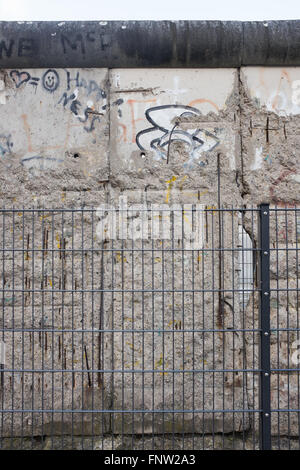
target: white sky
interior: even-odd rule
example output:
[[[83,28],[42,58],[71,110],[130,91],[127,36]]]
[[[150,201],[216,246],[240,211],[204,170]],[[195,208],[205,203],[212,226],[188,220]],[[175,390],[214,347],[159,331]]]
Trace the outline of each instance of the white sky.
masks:
[[[300,19],[300,0],[180,0],[58,0],[0,0],[0,20],[10,21],[67,20],[153,20],[169,19],[174,20],[245,20]]]

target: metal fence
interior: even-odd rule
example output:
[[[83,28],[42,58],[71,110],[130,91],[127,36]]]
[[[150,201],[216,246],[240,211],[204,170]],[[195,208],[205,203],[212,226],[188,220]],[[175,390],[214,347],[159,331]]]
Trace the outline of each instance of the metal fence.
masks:
[[[116,221],[124,227],[119,208],[107,222],[108,211],[94,208],[66,209],[0,209],[0,234],[1,263],[0,294],[1,371],[0,392],[0,445],[2,449],[222,449],[299,448],[300,438],[299,350],[298,243],[300,235],[299,209],[264,205],[257,208],[190,207],[169,212],[152,211],[142,218],[139,209],[126,212],[126,237],[117,235],[111,222]]]

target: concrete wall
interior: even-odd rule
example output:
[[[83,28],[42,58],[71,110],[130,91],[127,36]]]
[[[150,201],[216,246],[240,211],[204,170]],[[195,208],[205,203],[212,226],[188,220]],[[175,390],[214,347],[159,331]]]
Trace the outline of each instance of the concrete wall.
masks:
[[[130,69],[81,68],[59,69],[2,69],[0,83],[0,205],[10,208],[97,207],[104,202],[116,205],[121,194],[126,194],[130,202],[169,202],[178,198],[185,203],[200,203],[208,207],[218,206],[217,175],[218,154],[220,163],[220,196],[223,207],[256,207],[261,201],[280,206],[300,204],[300,170],[299,163],[300,67],[244,67],[240,68]],[[61,377],[56,378],[54,398],[49,391],[42,397],[37,376],[34,383],[36,407],[61,409],[62,399],[65,407],[92,407],[89,388],[95,387],[94,404],[109,409],[113,399],[115,409],[132,409],[132,400],[136,409],[162,408],[173,402],[175,408],[231,409],[233,389],[236,409],[252,407],[257,384],[246,383],[244,374],[228,374],[224,393],[224,376],[207,376],[205,401],[201,394],[193,396],[193,374],[186,374],[184,398],[182,394],[182,376],[175,385],[175,398],[171,375],[156,375],[154,406],[152,378],[142,383],[138,377],[133,387],[130,375],[108,374],[100,388],[96,374],[90,387],[82,383],[78,372],[78,385],[72,383],[72,376],[65,374],[65,396],[60,395]],[[186,335],[186,346],[167,337],[164,344],[156,337],[154,351],[152,337],[122,340],[120,333],[104,335],[103,368],[110,369],[132,368],[132,353],[135,367],[160,368],[163,353],[165,367],[193,369],[193,361],[221,367],[226,356],[226,368],[243,368],[245,356],[257,358],[257,350],[238,334],[233,347],[219,333],[214,340],[214,357],[212,338],[205,339],[206,356],[191,335]],[[5,304],[5,328],[37,325],[54,316],[55,328],[79,327],[85,310],[85,328],[94,328],[96,321],[90,313],[92,301],[99,307],[100,296],[94,298],[87,293],[82,307],[80,296],[65,294],[63,306],[59,294],[54,302],[48,294],[25,298],[20,295]],[[194,300],[186,293],[184,306],[181,298],[175,299],[176,308],[165,308],[165,325],[181,320],[184,307],[185,328],[231,328],[235,320],[235,328],[243,328],[243,318],[251,329],[257,324],[257,299],[249,298],[246,319],[239,301],[233,294],[225,299],[228,308],[220,326],[217,322],[216,308],[209,297]],[[70,258],[62,262],[57,252],[54,259],[29,258],[24,261],[18,256],[5,258],[5,288],[16,288],[24,285],[24,272],[29,286],[64,285],[71,289],[75,285]],[[99,267],[102,263],[100,250],[93,259],[88,254],[85,259],[85,289],[104,282],[107,289],[111,288],[112,263],[114,267],[114,285],[130,290],[133,265],[136,290],[151,285],[152,266],[150,257],[146,254],[142,264],[140,253],[126,259],[107,253],[102,271],[93,282],[92,262]],[[28,244],[43,245],[43,230],[49,230],[49,240],[57,246],[62,244],[61,233],[70,248],[72,239],[80,247],[80,217],[75,222],[75,236],[69,215],[63,222],[51,220],[36,220],[35,241],[29,240],[32,223],[27,218],[20,212],[6,218],[5,244],[21,248]],[[151,296],[132,295],[115,293],[114,300],[110,294],[104,300],[104,326],[115,329],[130,328],[134,301],[136,328],[152,328],[153,318],[144,315],[153,309]],[[208,416],[205,421],[201,412],[196,417],[175,415],[173,426],[177,433],[195,428],[196,432],[241,431],[250,429],[251,417],[246,414]],[[170,428],[173,416],[153,418],[150,412],[141,423],[141,415],[115,415],[113,431],[159,433]],[[54,367],[62,367],[57,337],[48,338],[47,350],[38,335],[34,335],[26,344],[25,366],[31,368],[33,354],[36,367],[51,366],[52,350],[55,355]],[[25,405],[30,408],[32,397],[32,376],[21,379],[21,375],[7,373],[13,380],[6,379],[5,407],[10,409],[12,386],[15,394],[14,406],[19,406],[23,396]],[[207,277],[199,270],[191,273],[192,258],[186,252],[183,269],[179,257],[173,261],[173,270],[184,269],[185,289],[192,288],[193,282],[208,289],[212,286],[212,260],[206,260]],[[21,332],[7,340],[7,366],[22,366]],[[73,360],[82,361],[82,338],[77,336],[72,353],[70,334],[65,333],[63,339],[66,368],[70,368]],[[279,312],[282,323],[290,314],[290,325],[297,321],[297,296],[290,294],[289,301],[280,301]],[[60,417],[44,414],[43,431],[38,415],[34,424],[36,433],[61,432]],[[172,287],[171,255],[166,255],[164,267],[155,273],[155,286]],[[279,279],[276,268],[278,260],[272,258],[273,286],[287,283],[286,260],[279,259]],[[20,415],[14,418],[14,434],[30,433],[33,425],[30,413],[21,420]],[[171,304],[171,295],[156,295],[154,327],[160,326],[162,306]],[[85,247],[100,246],[88,214],[85,219]],[[237,245],[240,221],[237,214],[225,230],[230,244]],[[226,285],[239,284],[238,270],[231,267],[231,257],[225,257]],[[97,337],[89,338],[86,345],[93,369],[98,367]],[[289,286],[296,286],[298,259],[290,257]],[[298,434],[297,419],[289,423],[284,418],[281,423],[281,433],[286,435],[289,425],[293,436]],[[109,420],[97,417],[94,432],[110,431]],[[73,268],[78,284],[82,282],[81,256],[77,255]],[[291,376],[290,401],[297,400],[297,376]],[[243,223],[255,244],[258,232],[251,230],[251,221],[246,217]],[[81,415],[73,416],[74,434],[82,432]],[[191,305],[199,311],[206,311],[205,319],[192,320]],[[289,246],[295,246],[297,231],[291,219]],[[280,349],[283,358],[288,358],[288,338],[282,338]],[[4,434],[9,435],[11,428],[11,414],[4,417]],[[50,390],[53,385],[51,374],[45,375],[43,384]],[[280,386],[281,407],[287,403],[286,389]],[[72,415],[65,417],[64,433],[70,432]],[[166,150],[170,131],[179,139]],[[84,432],[89,435],[92,431],[89,418],[85,416]],[[196,388],[203,389],[203,381],[197,379]],[[182,288],[181,279],[175,279],[175,287]],[[277,301],[274,296],[274,320],[277,313]],[[273,386],[275,408],[277,376]],[[122,286],[124,265],[128,275]],[[273,349],[274,361],[277,354],[277,342]],[[281,375],[279,380],[284,384],[288,377]],[[159,256],[154,261],[161,267]]]

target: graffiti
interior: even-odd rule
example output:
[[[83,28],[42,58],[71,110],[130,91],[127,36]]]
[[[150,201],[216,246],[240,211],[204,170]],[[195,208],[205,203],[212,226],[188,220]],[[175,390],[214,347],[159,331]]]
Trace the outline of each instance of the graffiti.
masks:
[[[56,169],[63,160],[58,158],[41,156],[39,155],[35,155],[33,156],[26,157],[28,156],[26,156],[21,159],[21,163],[26,169],[32,173],[32,175],[38,176],[39,172],[47,170]]]
[[[93,116],[91,120],[91,122],[89,126],[84,126],[84,130],[89,133],[94,131],[95,129],[95,123],[98,122],[100,123],[101,122],[99,116]]]
[[[71,110],[74,115],[78,116],[81,104],[77,99],[79,89],[84,89],[87,97],[92,96],[94,101],[102,100],[102,110],[106,110],[107,106],[106,99],[106,93],[95,80],[87,80],[81,77],[78,71],[74,77],[72,77],[70,72],[66,70],[67,90],[62,95],[58,103],[62,102],[64,107],[70,102]],[[43,75],[41,79],[38,77],[33,77],[28,71],[10,70],[10,76],[14,83],[17,89],[26,84],[29,84],[37,87],[39,81],[41,81],[44,90],[50,93],[54,93],[60,86],[60,77],[58,73],[55,69],[48,69]],[[87,106],[82,116],[85,123],[88,118],[87,113],[86,115],[87,108],[92,108],[93,104],[93,101],[89,101]],[[73,84],[77,87],[68,97],[68,92]],[[89,129],[93,129],[93,124],[88,128]],[[95,122],[96,118],[92,121]]]
[[[22,114],[21,117],[23,124],[24,129],[27,139],[27,143],[28,151],[31,152],[33,151],[31,139],[31,131],[30,126],[28,122],[28,118],[27,114]]]
[[[106,97],[106,93],[95,80],[88,80],[82,77],[78,71],[73,75],[66,70],[66,74],[67,90],[61,96],[57,104],[62,104],[64,108],[68,107],[74,116],[76,116],[80,122],[84,124],[84,130],[89,133],[93,132],[96,128],[96,123],[101,122],[99,117],[105,114],[95,110],[94,106],[94,102],[100,102],[100,110],[106,111],[107,106]],[[58,72],[54,69],[48,69],[42,76],[42,78],[36,77],[32,77],[28,71],[10,70],[10,76],[18,90],[23,85],[29,84],[36,87],[40,81],[43,89],[47,92],[52,94],[60,87],[60,77]],[[79,101],[78,96],[80,90],[83,90],[87,98],[91,98],[84,104]],[[72,85],[76,86],[73,92],[68,93]],[[119,106],[122,100],[115,103]]]
[[[37,77],[32,77],[30,73],[27,71],[10,70],[10,76],[14,83],[17,89],[21,87],[21,85],[26,84],[30,84],[36,88],[41,78]],[[52,94],[58,88],[60,80],[59,81],[59,76],[56,70],[52,69],[48,69],[42,76],[42,84],[44,89]]]
[[[130,107],[131,118],[132,132],[132,143],[135,143],[137,135],[136,134],[136,126],[137,122],[142,121],[143,121],[143,119],[139,117],[139,107],[142,105],[146,110],[146,105],[150,106],[150,102],[153,107],[155,103],[156,104],[157,100],[156,98],[153,98],[149,99],[141,100],[133,99],[129,99],[128,98],[127,103]]]
[[[7,154],[11,154],[11,149],[12,151],[13,144],[11,140],[11,134],[6,135],[4,134],[0,134],[0,154],[3,159]]]
[[[58,102],[58,104],[63,103],[63,107],[65,108],[66,106],[70,104],[70,109],[75,116],[79,115],[78,114],[78,109],[81,105],[81,104],[77,99],[77,97],[78,93],[75,93],[75,92],[68,96],[69,95],[65,92],[62,96]]]
[[[98,120],[99,124],[101,122],[100,117],[102,114],[94,112],[92,108],[88,105],[84,108],[82,116],[79,113],[82,107],[81,102],[77,98],[78,94],[78,90],[69,96],[65,92],[62,96],[58,103],[58,104],[62,103],[64,107],[69,106],[70,111],[76,116],[81,123],[87,123],[90,115],[93,115],[89,126],[84,126],[84,130],[87,132],[92,132],[95,128],[95,124]]]
[[[30,73],[26,71],[22,71],[20,72],[17,70],[13,70],[10,72],[10,76],[15,84],[16,88],[18,88],[23,84],[29,82],[30,85],[37,86],[38,83],[40,79],[37,77],[31,77]]]
[[[124,100],[120,98],[113,102],[111,106],[117,106],[118,109],[117,110],[118,118],[121,118],[122,116],[122,109],[121,111],[120,107],[124,102]]]
[[[6,57],[11,57],[13,50],[14,44],[14,40],[10,40],[7,44],[5,40],[2,40],[0,43],[0,56],[1,60],[3,57],[3,53],[5,53]]]
[[[258,73],[252,74],[251,72],[246,78],[249,85],[250,95],[257,107],[266,106],[267,111],[273,112],[280,116],[285,116],[291,114],[299,114],[300,98],[300,82],[298,79],[294,80],[292,79],[299,76],[291,69],[279,69],[271,71],[269,68],[260,68]]]
[[[85,176],[89,176],[93,163],[93,155],[90,151],[83,148],[87,141],[94,145],[98,140],[100,123],[105,112],[101,113],[101,108],[106,104],[105,93],[101,88],[102,76],[105,80],[105,74],[101,74],[81,71],[77,75],[76,70],[71,70],[67,75],[67,70],[46,68],[41,70],[28,69],[11,69],[7,71],[8,85],[6,91],[4,82],[5,74],[0,80],[0,93],[9,91],[14,99],[9,102],[6,113],[13,112],[13,121],[2,119],[2,127],[0,131],[0,162],[2,167],[12,168],[17,162],[29,177],[39,176],[44,172],[56,171],[70,155],[79,162],[77,166],[81,168]],[[66,92],[68,85],[74,85],[73,78],[78,87]],[[57,139],[53,128],[57,126],[61,129]],[[47,118],[47,126],[43,129],[43,117]],[[28,102],[32,106],[28,110]],[[80,147],[80,154],[76,146]]]
[[[85,52],[85,45],[84,40],[81,34],[76,34],[76,35],[72,41],[69,38],[69,37],[64,34],[62,34],[61,37],[61,43],[63,48],[63,52],[66,53],[67,51],[67,47],[73,50],[77,50],[78,42],[80,45],[80,46],[82,54],[86,53]]]
[[[80,74],[77,70],[75,77],[72,77],[70,72],[66,70],[67,78],[67,91],[71,90],[72,85],[76,87],[77,88],[83,88],[86,90],[87,96],[89,96],[93,94],[95,94],[95,100],[98,101],[101,99],[106,99],[106,92],[98,85],[96,81],[92,80],[87,80],[81,77],[80,78]]]
[[[145,113],[146,118],[152,126],[139,132],[136,136],[136,143],[140,149],[144,152],[151,149],[154,150],[157,158],[168,161],[169,149],[170,144],[177,142],[184,144],[188,151],[189,159],[185,164],[188,169],[195,164],[205,166],[206,162],[199,161],[204,152],[212,151],[219,143],[219,139],[213,134],[199,127],[188,130],[183,130],[178,128],[180,124],[180,118],[196,117],[201,115],[200,111],[196,108],[180,105],[165,105],[149,108]]]
[[[106,98],[106,93],[95,80],[88,80],[80,76],[78,71],[73,77],[70,72],[66,70],[67,91],[64,92],[58,102],[58,105],[62,103],[64,108],[68,107],[74,116],[76,116],[81,123],[86,124],[83,129],[87,132],[90,133],[94,131],[96,127],[96,123],[100,121],[100,116],[105,114],[94,110],[94,101],[102,100],[100,109],[105,111],[107,107]],[[60,87],[60,77],[58,72],[54,69],[48,69],[43,75],[41,79],[38,77],[32,77],[28,71],[10,70],[10,76],[14,83],[16,88],[18,89],[23,85],[29,84],[36,87],[40,81],[45,92],[53,93]],[[85,90],[86,97],[91,97],[93,100],[88,100],[84,106],[78,99],[79,89]],[[71,88],[71,84],[76,86],[74,91],[69,94],[68,92]]]
[[[31,81],[29,81],[29,84],[35,86],[39,85],[38,84],[38,81],[41,80],[37,77],[31,77]]]
[[[269,154],[264,158],[264,161],[268,162],[271,166],[272,163],[272,159]]]
[[[15,39],[5,40],[0,41],[0,58],[2,59],[4,55],[8,58],[12,56],[25,57],[32,57],[37,54],[38,50],[37,42],[30,38],[20,38],[16,44]]]
[[[42,83],[45,90],[50,92],[51,93],[52,93],[58,88],[59,84],[59,76],[56,70],[52,69],[48,69],[44,74],[42,78]]]
[[[68,146],[70,125],[67,126],[66,135],[64,143],[56,145],[44,147],[41,150],[40,144],[38,139],[37,145],[33,145],[32,140],[32,135],[33,135],[28,116],[27,114],[22,114],[21,117],[22,122],[27,141],[27,152],[21,160],[20,162],[23,167],[27,169],[32,176],[39,176],[41,171],[54,170],[64,161],[64,156]],[[63,158],[55,157],[45,154],[50,151],[57,155],[63,155]]]
[[[86,49],[89,43],[93,43],[97,41],[102,51],[103,51],[111,45],[111,38],[109,35],[101,33],[97,40],[96,36],[96,32],[90,31],[85,34],[85,37],[81,34],[71,35],[61,34],[61,43],[64,54],[68,54],[70,50],[77,52],[77,47],[83,55],[86,53]]]
[[[75,76],[72,77],[70,72],[66,70],[67,78],[67,91],[64,92],[57,104],[62,104],[64,108],[68,107],[74,116],[76,116],[80,122],[86,124],[92,115],[89,125],[84,125],[84,130],[89,133],[94,131],[96,127],[95,125],[97,122],[101,123],[100,116],[105,114],[94,110],[94,103],[91,99],[87,101],[86,105],[83,105],[78,99],[79,90],[81,89],[85,90],[86,96],[92,98],[97,102],[102,98],[101,108],[104,112],[106,109],[106,92],[100,87],[96,81],[92,80],[87,80],[81,77],[79,72],[77,71]],[[70,94],[67,93],[71,89],[71,85],[75,85],[76,87],[74,91]]]
[[[58,48],[56,49],[58,53],[68,54],[72,53],[85,55],[91,47],[95,48],[95,43],[97,43],[98,47],[103,51],[110,47],[112,42],[111,35],[94,31],[89,31],[83,34],[79,33],[71,34],[62,33],[58,35],[58,40],[57,42]],[[0,41],[0,59],[15,57],[38,57],[41,53],[41,47],[46,50],[49,45],[50,38],[47,38],[44,44],[40,45],[35,38],[25,38],[21,37],[17,40],[14,38],[7,38]],[[56,33],[52,33],[51,36],[56,36]]]
[[[30,73],[23,71],[24,72],[20,72],[16,70],[12,70],[10,73],[10,76],[14,82],[16,86],[16,88],[18,88],[23,84],[29,81],[30,77]]]
[[[76,52],[79,50],[84,55],[86,52],[87,46],[97,41],[102,51],[110,46],[111,42],[111,38],[106,34],[99,34],[97,39],[96,36],[96,32],[90,31],[84,35],[80,34],[72,35],[60,34],[60,42],[63,54],[68,54],[70,50]],[[14,39],[1,40],[0,44],[0,58],[8,57],[7,58],[16,56],[21,57],[33,57],[38,55],[39,49],[37,42],[32,38],[21,38],[17,41]]]
[[[74,52],[75,55],[79,52],[83,55],[87,53],[89,48],[96,42],[101,50],[104,51],[111,46],[111,36],[104,33],[98,33],[95,31],[87,31],[85,34],[69,34],[63,33],[59,35],[60,40],[56,43],[59,45],[58,52],[60,53],[67,54]],[[8,38],[0,41],[0,59],[14,57],[35,57],[39,56],[41,48],[41,44],[38,44],[37,40],[33,38],[24,38],[22,37],[17,40],[14,38]],[[46,49],[49,43],[45,41],[45,46],[42,47]],[[55,32],[50,36],[56,36]]]

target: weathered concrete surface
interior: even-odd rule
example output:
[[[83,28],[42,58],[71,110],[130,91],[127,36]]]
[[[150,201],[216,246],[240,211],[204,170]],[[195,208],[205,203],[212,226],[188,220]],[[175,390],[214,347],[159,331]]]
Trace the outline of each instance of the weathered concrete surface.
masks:
[[[272,435],[283,434],[297,436],[299,433],[298,412],[287,413],[285,409],[298,410],[299,387],[298,382],[298,372],[292,370],[300,367],[293,360],[293,353],[297,351],[295,342],[298,338],[299,303],[297,290],[299,286],[299,214],[292,209],[299,204],[299,181],[300,167],[298,154],[299,146],[299,138],[298,133],[300,108],[299,103],[299,68],[288,68],[244,67],[241,71],[242,98],[241,113],[241,128],[244,202],[250,205],[265,202],[270,202],[270,260],[271,294],[271,368],[278,370],[272,373],[271,388],[271,405],[274,410],[281,410],[272,414]],[[259,337],[250,333],[247,335],[247,362],[251,367],[258,362],[258,351]],[[258,299],[251,298],[244,314],[249,328],[258,328]],[[258,377],[251,376],[249,383],[249,400],[251,404],[258,392]],[[245,224],[254,241],[258,242],[256,233],[246,215]],[[279,209],[288,207],[290,212],[285,213]],[[288,374],[284,369],[292,369]]]
[[[208,238],[203,247],[207,252],[181,252],[182,244],[173,241],[138,242],[124,242],[123,247],[127,252],[117,257],[114,272],[115,285],[123,287],[125,294],[116,291],[112,308],[114,315],[114,326],[116,330],[138,330],[135,334],[115,333],[113,341],[114,357],[114,367],[118,370],[147,370],[143,373],[114,374],[115,387],[114,408],[129,410],[136,409],[149,410],[145,415],[117,414],[112,418],[114,429],[119,432],[123,429],[127,432],[145,433],[158,432],[192,432],[193,428],[198,432],[220,432],[224,426],[225,431],[246,429],[249,425],[249,415],[236,412],[234,422],[230,414],[215,413],[213,418],[212,414],[200,412],[227,408],[248,409],[247,398],[243,393],[243,378],[241,373],[222,372],[223,369],[242,368],[242,342],[239,333],[234,338],[230,328],[241,327],[238,296],[229,292],[231,283],[237,284],[237,272],[232,269],[232,259],[225,257],[223,269],[227,276],[223,288],[229,290],[224,295],[223,313],[217,294],[212,293],[219,285],[219,262],[212,252],[212,232],[217,235],[208,221]],[[195,413],[187,412],[183,415],[180,410],[199,410]],[[170,410],[170,413],[160,414],[158,410]],[[154,417],[150,410],[156,410]],[[131,253],[131,248],[139,251]],[[149,331],[143,335],[142,330]],[[235,234],[239,233],[236,226]],[[222,328],[223,333],[217,331]]]
[[[298,410],[299,388],[298,365],[293,360],[293,353],[297,353],[298,348],[295,342],[299,336],[296,330],[299,326],[298,315],[298,304],[296,288],[297,284],[296,280],[289,280],[289,289],[295,289],[288,293],[286,292],[287,284],[287,279],[271,280],[271,368],[275,370],[271,374],[271,406],[273,410],[281,410],[272,414],[271,429],[273,436],[280,435],[299,436],[298,412],[294,411],[287,413],[285,409]],[[245,334],[247,357],[247,368],[254,369],[259,362],[259,337],[257,333],[249,332]],[[248,394],[250,406],[259,407],[259,389],[258,374],[249,373],[247,382]],[[251,296],[245,314],[248,329],[257,328],[259,324],[257,312],[259,307],[258,299]],[[289,374],[284,369],[290,369]],[[288,327],[292,331],[285,331]],[[282,289],[277,293],[276,289]]]
[[[239,151],[238,84],[236,70],[230,69],[221,72],[217,70],[187,70],[113,70],[111,74],[111,181],[113,185],[128,189],[146,188],[151,189],[168,189],[172,181],[172,188],[184,190],[191,188],[200,192],[202,203],[217,204],[217,194],[213,186],[217,176],[217,155],[221,154],[220,161],[222,176],[222,200],[232,204],[240,204],[240,195],[236,182],[236,174],[240,165]],[[232,181],[229,192],[228,181]]]
[[[104,276],[107,280],[106,287],[110,287],[109,265],[105,263],[102,270],[102,253],[96,238],[96,219],[93,224],[93,212],[63,213],[35,212],[18,212],[13,216],[9,215],[1,220],[5,233],[1,246],[13,246],[17,250],[15,256],[8,250],[2,259],[1,286],[5,286],[7,293],[1,296],[1,305],[3,312],[0,323],[5,330],[5,340],[7,348],[6,368],[13,370],[5,373],[2,399],[2,410],[16,409],[16,414],[3,412],[2,435],[47,434],[62,432],[78,434],[90,434],[109,431],[109,413],[91,413],[91,410],[107,410],[110,406],[111,334],[97,331],[111,329],[110,300],[106,297],[102,300],[100,291]],[[63,414],[47,412],[41,413],[21,413],[22,410],[71,410]],[[30,223],[34,224],[35,240],[30,233]],[[107,314],[99,316],[100,304]],[[109,371],[104,373],[92,371],[100,369]]]
[[[0,147],[2,172],[1,191],[8,194],[14,189],[23,193],[26,189],[30,195],[37,188],[39,193],[45,189],[49,191],[81,189],[107,179],[108,175],[108,132],[107,109],[107,69],[90,70],[36,69],[28,70],[7,70],[1,74],[5,85],[1,94],[3,119],[1,125]]]
[[[294,103],[299,69],[271,70],[244,67],[242,71],[231,69],[222,70],[88,69],[26,69],[2,71],[0,85],[0,160],[0,206],[17,207],[16,213],[1,214],[0,231],[1,257],[1,286],[6,292],[0,299],[0,326],[5,329],[7,352],[4,386],[0,400],[3,410],[30,410],[24,413],[3,412],[2,434],[7,436],[63,434],[90,435],[94,433],[173,433],[253,432],[258,428],[251,409],[259,409],[257,377],[259,333],[231,332],[232,328],[258,328],[258,301],[249,295],[248,306],[241,305],[238,289],[240,285],[239,230],[241,218],[237,211],[219,216],[216,208],[220,202],[226,207],[256,206],[261,202],[290,205],[299,202],[299,171],[298,146],[299,104]],[[128,196],[128,203],[200,204],[209,209],[203,227],[205,236],[200,250],[182,251],[183,242],[130,240],[101,242],[98,235],[99,214],[90,210],[104,203],[118,205],[120,196]],[[285,293],[287,286],[297,289],[299,228],[293,212],[286,216],[280,213],[271,215],[271,246],[281,248],[278,254],[271,250],[271,319],[273,328],[297,328],[299,304],[296,292]],[[297,374],[274,374],[272,381],[272,407],[281,409],[279,433],[298,436],[298,417],[292,412],[289,422],[285,408],[298,408]],[[292,368],[290,358],[291,342],[297,336],[284,332],[272,336],[272,368]],[[245,229],[257,244],[257,229],[247,212],[243,218]],[[40,212],[41,208],[57,208],[64,205],[67,209],[84,207],[86,212]],[[245,409],[245,413],[208,413],[224,409]],[[274,413],[271,432],[278,433],[278,424]],[[221,259],[218,252],[220,244],[227,250]],[[36,209],[33,214],[21,211],[23,207]],[[219,239],[220,221],[224,232],[224,240]],[[137,221],[139,212],[134,210],[131,219]],[[33,408],[46,413],[30,413]],[[186,224],[191,221],[185,211]]]
[[[298,152],[300,143],[298,134],[300,106],[299,96],[300,72],[298,68],[285,69],[273,68],[244,67],[241,71],[242,89],[241,124],[244,200],[249,204],[257,204],[261,202],[268,202],[272,204],[297,204],[299,200],[299,177],[300,167]]]
[[[173,254],[161,252],[161,244],[144,244],[144,250],[157,250],[144,252],[144,281],[140,273],[140,251],[116,265],[115,281],[126,289],[132,288],[131,274],[134,266],[134,288],[150,291],[144,295],[116,295],[114,305],[116,329],[131,328],[133,323],[138,329],[164,329],[167,333],[141,334],[121,342],[121,334],[116,334],[114,344],[116,366],[121,369],[123,360],[129,369],[142,367],[154,373],[134,374],[134,386],[131,374],[126,374],[124,379],[116,375],[116,409],[179,409],[178,413],[147,415],[142,419],[136,415],[116,415],[113,420],[114,429],[120,432],[160,432],[164,429],[179,432],[191,432],[193,427],[199,431],[209,432],[213,429],[240,430],[249,426],[249,416],[236,413],[234,422],[231,416],[216,413],[214,417],[200,412],[193,415],[187,412],[183,417],[180,410],[223,409],[232,407],[234,402],[239,409],[247,408],[247,401],[243,393],[242,378],[239,374],[234,378],[229,374],[207,372],[215,367],[222,370],[225,359],[226,368],[233,368],[234,356],[241,367],[239,352],[243,349],[239,337],[232,347],[232,334],[180,334],[181,328],[200,329],[231,328],[233,323],[230,306],[235,303],[235,315],[238,316],[237,299],[229,298],[224,321],[220,323],[219,302],[210,292],[205,297],[188,293],[182,295],[181,290],[191,291],[196,286],[212,290],[219,275],[217,263],[214,257],[177,252]],[[235,70],[227,70],[225,74],[219,74],[218,70],[174,70],[156,71],[114,70],[111,75],[111,184],[117,187],[135,190],[135,202],[179,203],[197,203],[217,205],[218,195],[215,189],[218,167],[218,153],[220,160],[222,202],[238,204],[242,201],[235,178],[240,164],[239,153],[238,82]],[[232,271],[231,262],[227,258],[224,262],[228,282],[238,275]],[[208,237],[205,247],[211,250],[213,241],[211,223],[207,223]],[[214,214],[214,247],[218,244],[217,214]],[[186,373],[200,368],[208,369],[205,373]],[[117,200],[120,193],[114,189],[112,200]],[[171,370],[186,371],[181,378],[178,372],[174,375]],[[142,190],[139,201],[136,192],[138,188]],[[163,248],[173,248],[167,241]],[[171,293],[160,294],[161,289],[165,289]],[[203,142],[195,145],[197,136]],[[141,244],[135,242],[135,247],[142,249]],[[238,230],[235,225],[234,244]],[[212,354],[213,341],[216,349]],[[172,296],[173,289],[179,292]],[[197,388],[205,393],[196,393]],[[151,295],[151,290],[155,290],[155,296]],[[235,399],[231,397],[235,388]],[[228,180],[232,182],[229,191]],[[177,273],[172,282],[173,272]]]
[[[227,408],[247,409],[247,398],[244,392],[244,379],[240,373],[223,373],[222,369],[242,368],[241,352],[243,348],[239,334],[234,339],[230,328],[240,327],[238,294],[230,294],[231,284],[238,284],[237,273],[232,267],[232,256],[225,256],[223,270],[227,273],[223,288],[229,290],[224,296],[224,312],[220,312],[220,300],[211,291],[219,285],[219,261],[211,249],[219,244],[217,212],[211,210],[206,229],[207,239],[203,254],[194,251],[182,253],[181,246],[174,248],[174,241],[157,242],[139,242],[107,243],[103,252],[96,236],[96,222],[89,211],[54,215],[36,210],[34,215],[21,212],[2,218],[2,226],[6,228],[5,245],[19,250],[14,258],[11,251],[6,252],[2,262],[4,267],[6,295],[0,301],[6,313],[1,325],[5,330],[7,349],[6,367],[15,371],[5,373],[4,408],[55,410],[105,410],[104,417],[108,417],[110,409],[129,411],[125,414],[111,413],[111,428],[116,432],[189,432],[217,432],[247,429],[249,425],[249,414],[235,413],[234,422],[230,414],[200,412]],[[51,433],[51,430],[70,432],[72,425],[74,434],[90,434],[102,428],[107,432],[107,420],[103,425],[100,411],[92,422],[92,414],[72,413],[65,413],[63,425],[60,425],[61,415],[44,412],[43,416],[18,413],[12,421],[10,413],[4,413],[4,434],[18,435],[22,433]],[[237,244],[238,220],[235,216],[233,220],[223,220],[223,226],[228,236],[225,241],[227,249]],[[101,308],[101,293],[88,291],[104,288],[102,329],[116,330],[116,333],[98,333]],[[213,330],[206,333],[181,332],[186,329]],[[36,235],[34,242],[29,234],[33,223]],[[194,288],[208,290],[206,294],[192,292]],[[106,370],[104,374],[89,372],[99,368]],[[182,414],[180,410],[195,410],[199,412]],[[162,414],[156,411],[167,409],[171,412]],[[129,410],[145,410],[134,415]],[[218,333],[217,328],[222,328],[226,332]],[[33,295],[29,289],[39,290]],[[32,374],[32,369],[42,371]],[[154,418],[150,410],[156,410]],[[234,223],[235,231],[230,232]]]

